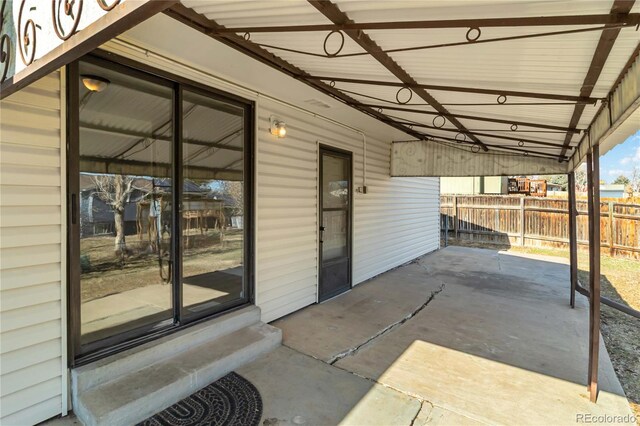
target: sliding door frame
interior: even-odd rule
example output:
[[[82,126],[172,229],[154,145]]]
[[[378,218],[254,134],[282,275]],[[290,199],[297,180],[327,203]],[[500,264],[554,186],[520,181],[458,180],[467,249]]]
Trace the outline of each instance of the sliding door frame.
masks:
[[[66,66],[67,88],[66,146],[67,164],[67,221],[68,225],[67,246],[68,325],[68,358],[70,367],[82,365],[173,333],[187,326],[208,320],[255,303],[254,262],[254,227],[255,221],[254,190],[254,173],[255,167],[254,144],[255,102],[239,96],[221,91],[171,73],[107,52],[98,50]],[[142,77],[172,89],[172,186],[171,279],[173,304],[172,319],[141,327],[92,343],[90,349],[84,351],[81,342],[80,227],[79,146],[80,142],[79,97],[79,64],[84,61],[135,77]],[[182,312],[183,297],[182,272],[182,209],[183,175],[182,152],[183,94],[185,90],[243,108],[244,139],[243,148],[243,196],[244,200],[243,229],[243,297],[222,311],[185,318]]]

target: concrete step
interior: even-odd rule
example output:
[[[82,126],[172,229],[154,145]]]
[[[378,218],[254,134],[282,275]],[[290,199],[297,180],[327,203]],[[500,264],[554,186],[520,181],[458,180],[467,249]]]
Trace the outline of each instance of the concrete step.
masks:
[[[154,363],[172,357],[181,352],[217,338],[254,324],[260,322],[260,309],[254,305],[226,314],[212,320],[201,323],[167,336],[72,370],[71,375],[73,393],[81,392],[122,376],[128,375]]]
[[[263,323],[258,323],[191,348],[126,375],[117,378],[81,392],[74,399],[74,412],[85,425],[132,425],[166,408],[221,377],[271,351],[280,345],[282,337],[281,330]]]

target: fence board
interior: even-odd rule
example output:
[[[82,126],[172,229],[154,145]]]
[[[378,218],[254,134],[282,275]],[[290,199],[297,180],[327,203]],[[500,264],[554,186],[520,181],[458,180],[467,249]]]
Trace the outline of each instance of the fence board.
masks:
[[[516,244],[528,246],[541,246],[568,247],[569,233],[568,200],[553,198],[526,197],[514,196],[466,196],[442,195],[441,200],[441,230],[448,233],[448,238],[456,238],[480,243],[503,244]],[[640,205],[609,202],[600,202],[601,245],[613,256],[640,258]],[[579,245],[586,246],[588,242],[588,227],[587,204],[586,200],[577,200],[576,205],[578,213],[576,220],[577,238]]]

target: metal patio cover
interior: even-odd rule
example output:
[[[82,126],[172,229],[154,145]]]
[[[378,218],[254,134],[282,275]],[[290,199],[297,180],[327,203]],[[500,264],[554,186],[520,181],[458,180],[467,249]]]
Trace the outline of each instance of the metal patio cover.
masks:
[[[393,176],[443,176],[566,173],[579,165],[590,148],[621,127],[616,142],[639,127],[638,119],[640,67],[638,63],[640,8],[633,0],[524,1],[503,0],[453,1],[375,1],[341,0],[243,1],[183,0],[164,13],[406,133],[406,141],[394,141],[391,170]]]

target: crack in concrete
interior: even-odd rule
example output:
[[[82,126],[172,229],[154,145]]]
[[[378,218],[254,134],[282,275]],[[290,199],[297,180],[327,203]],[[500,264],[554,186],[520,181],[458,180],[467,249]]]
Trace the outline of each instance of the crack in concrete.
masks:
[[[327,363],[333,365],[337,362],[349,356],[356,354],[361,349],[380,337],[405,323],[424,309],[435,297],[437,295],[444,290],[445,284],[443,281],[441,285],[437,290],[433,291],[424,303],[400,320],[384,328],[362,343],[354,347],[340,353],[331,358]]]
[[[424,400],[419,400],[420,404],[420,405],[415,415],[411,421],[409,426],[414,426],[415,423],[422,410],[423,406],[425,402]]]

